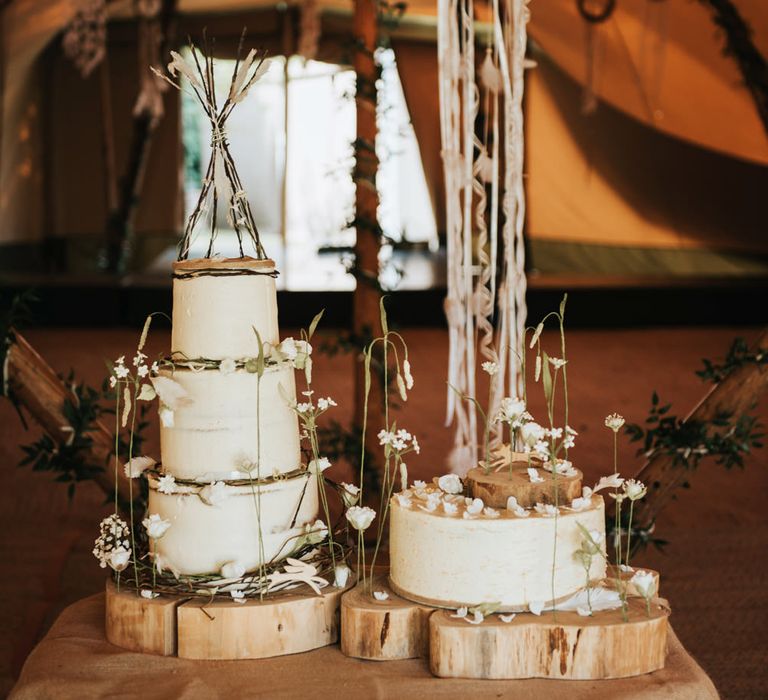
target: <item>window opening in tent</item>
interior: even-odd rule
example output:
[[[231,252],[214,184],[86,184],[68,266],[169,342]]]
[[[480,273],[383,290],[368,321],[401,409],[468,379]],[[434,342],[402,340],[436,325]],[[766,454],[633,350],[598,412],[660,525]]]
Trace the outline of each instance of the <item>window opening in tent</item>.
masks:
[[[355,232],[349,227],[354,211],[354,184],[351,177],[355,131],[355,72],[347,67],[295,57],[273,57],[269,70],[231,114],[226,132],[265,248],[281,270],[280,287],[290,290],[352,290],[356,281],[347,271]],[[382,249],[381,284],[386,288],[428,288],[434,285],[434,253],[438,242],[436,224],[416,138],[410,119],[392,50],[381,50],[377,56],[382,68],[377,117],[379,132],[376,147],[381,162],[376,184],[380,197],[379,219],[387,241]],[[184,162],[184,188],[185,216],[194,209],[210,153],[210,126],[194,96],[183,91],[181,109]],[[237,256],[237,242],[223,208],[219,212],[216,252],[226,256]],[[234,65],[232,60],[215,60],[216,83],[222,100]],[[205,229],[200,228],[190,250],[190,257],[204,255],[208,241]],[[410,253],[404,243],[421,245],[427,252]]]

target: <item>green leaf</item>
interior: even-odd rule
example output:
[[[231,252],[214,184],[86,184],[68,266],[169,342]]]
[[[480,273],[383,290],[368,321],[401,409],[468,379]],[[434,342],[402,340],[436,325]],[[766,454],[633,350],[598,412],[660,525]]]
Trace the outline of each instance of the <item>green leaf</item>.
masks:
[[[259,350],[258,355],[256,359],[256,372],[260,378],[262,377],[265,369],[265,362],[264,347],[259,333],[255,327],[252,328],[257,338],[258,346]]]
[[[311,339],[321,319],[324,314],[324,308],[315,316],[309,326],[307,334],[307,340]]]
[[[561,319],[561,321],[564,320],[566,305],[568,295],[569,294],[565,293],[559,307],[559,312]]]

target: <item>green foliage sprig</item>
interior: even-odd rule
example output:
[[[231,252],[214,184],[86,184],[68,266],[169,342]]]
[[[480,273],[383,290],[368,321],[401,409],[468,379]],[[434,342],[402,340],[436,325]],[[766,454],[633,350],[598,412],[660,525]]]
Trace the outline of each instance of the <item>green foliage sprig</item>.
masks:
[[[768,350],[762,348],[752,351],[744,338],[735,338],[722,363],[716,363],[707,359],[703,359],[704,368],[695,372],[704,381],[718,383],[738,368],[751,364],[760,366],[768,363]]]
[[[672,458],[672,465],[688,469],[696,469],[703,458],[713,458],[728,469],[744,466],[744,458],[755,449],[763,446],[761,440],[764,436],[761,425],[755,416],[744,414],[736,418],[732,412],[721,411],[711,421],[685,420],[669,413],[672,404],[662,404],[657,393],[653,392],[650,412],[644,426],[637,424],[626,424],[625,431],[632,442],[643,442],[637,453],[648,457],[658,454],[664,454]]]

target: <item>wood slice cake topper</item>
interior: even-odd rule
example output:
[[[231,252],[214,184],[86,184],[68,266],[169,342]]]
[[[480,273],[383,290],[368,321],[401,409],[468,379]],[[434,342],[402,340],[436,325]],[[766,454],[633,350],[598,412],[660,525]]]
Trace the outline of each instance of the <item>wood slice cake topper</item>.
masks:
[[[521,507],[528,508],[533,507],[538,503],[555,504],[555,491],[557,495],[557,502],[561,505],[566,505],[582,495],[582,472],[574,469],[575,475],[559,475],[555,481],[549,472],[541,470],[541,482],[531,481],[527,462],[514,462],[511,467],[505,466],[498,470],[493,468],[486,474],[484,468],[478,467],[469,470],[466,478],[469,492],[473,498],[481,498],[486,505],[496,508],[506,508],[509,496],[514,496]]]
[[[111,579],[106,585],[106,636],[110,643],[133,651],[193,659],[255,659],[304,652],[338,642],[340,599],[346,588],[326,587],[319,596],[305,588],[271,596],[263,600],[249,599],[245,603],[217,600],[210,602],[200,598],[163,595],[150,599],[141,596],[132,588],[117,589]]]

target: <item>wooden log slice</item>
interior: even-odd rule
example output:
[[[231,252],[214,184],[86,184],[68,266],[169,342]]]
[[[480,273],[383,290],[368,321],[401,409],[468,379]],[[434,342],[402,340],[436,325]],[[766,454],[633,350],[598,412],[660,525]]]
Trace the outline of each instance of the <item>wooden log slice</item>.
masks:
[[[335,643],[338,639],[339,627],[339,609],[342,593],[347,590],[328,586],[318,595],[308,590],[267,598],[262,601],[250,599],[243,603],[216,600],[210,603],[197,599],[191,600],[178,607],[178,657],[192,659],[257,659],[304,652]]]
[[[141,597],[135,589],[123,586],[119,592],[113,580],[108,580],[106,586],[106,616],[105,623],[107,640],[114,645],[133,651],[171,656],[177,653],[177,632],[176,623],[177,607],[188,598],[163,596],[152,599]]]
[[[428,624],[429,616],[434,612],[434,608],[409,601],[395,594],[389,585],[386,576],[375,576],[370,590],[387,592],[389,598],[384,601],[377,600],[360,585],[343,595],[341,606],[341,650],[346,656],[365,659],[382,661],[426,657],[428,652],[429,628]]]
[[[643,599],[631,598],[628,602],[628,622],[623,621],[621,610],[596,612],[593,617],[583,617],[574,612],[543,613],[540,617],[529,613],[519,614],[506,624],[496,615],[489,616],[478,626],[452,616],[448,611],[437,611],[429,618],[430,636],[430,669],[435,676],[486,679],[554,678],[559,679],[603,679],[628,677],[648,673],[664,667],[666,652],[669,609],[659,600],[652,602],[650,618]]]
[[[558,475],[556,482],[550,473],[542,469],[538,470],[544,482],[531,482],[527,469],[527,462],[513,462],[511,467],[503,466],[498,471],[494,467],[487,473],[480,467],[473,468],[467,474],[466,480],[471,497],[482,499],[486,505],[501,509],[506,508],[508,498],[513,495],[522,507],[533,507],[537,502],[550,504],[555,502],[555,482],[557,486],[558,503],[563,506],[582,495],[582,473],[576,469],[576,476]]]

